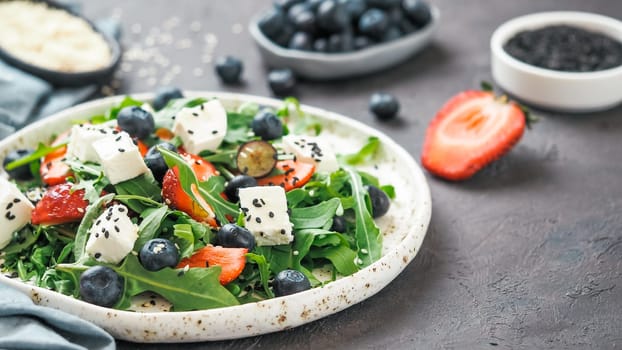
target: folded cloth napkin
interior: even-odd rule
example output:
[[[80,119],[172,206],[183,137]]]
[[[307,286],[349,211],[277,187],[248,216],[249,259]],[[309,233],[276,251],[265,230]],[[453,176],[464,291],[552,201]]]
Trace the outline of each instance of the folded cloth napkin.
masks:
[[[116,346],[113,337],[100,328],[86,321],[65,312],[41,306],[34,305],[29,297],[5,284],[0,281],[0,349],[65,350],[114,350]]]
[[[68,88],[55,88],[46,81],[11,66],[0,60],[0,140],[24,126],[56,112],[81,102],[94,95],[98,88],[95,84],[82,87]],[[105,34],[118,39],[120,35],[120,25],[118,21],[113,19],[106,19],[94,22],[97,28]]]

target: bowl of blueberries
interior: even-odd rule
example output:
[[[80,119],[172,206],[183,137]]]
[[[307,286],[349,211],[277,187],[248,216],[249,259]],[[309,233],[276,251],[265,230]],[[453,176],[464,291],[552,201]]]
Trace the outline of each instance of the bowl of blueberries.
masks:
[[[440,15],[438,9],[421,0],[275,0],[273,7],[256,17],[249,25],[249,31],[256,42],[267,65],[276,68],[289,68],[298,76],[313,80],[331,80],[363,75],[383,70],[406,60],[421,50],[429,43],[438,24]]]

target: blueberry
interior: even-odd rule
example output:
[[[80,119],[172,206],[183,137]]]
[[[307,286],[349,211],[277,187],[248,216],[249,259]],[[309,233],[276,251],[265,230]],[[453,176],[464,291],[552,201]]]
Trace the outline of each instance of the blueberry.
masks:
[[[400,7],[397,7],[387,10],[387,15],[391,24],[394,25],[398,25],[405,17],[405,15],[403,11]]]
[[[274,38],[273,39],[276,44],[283,47],[287,47],[291,38],[295,32],[295,28],[292,24],[287,24],[282,27],[281,30],[278,35]]]
[[[234,202],[238,202],[239,200],[238,192],[240,188],[244,188],[257,186],[257,182],[255,178],[247,175],[238,175],[229,180],[225,188],[224,192],[230,201]]]
[[[346,31],[346,32],[331,35],[328,40],[328,52],[346,52],[354,50],[354,39],[351,33]]]
[[[215,67],[216,72],[223,83],[227,84],[232,84],[239,83],[241,74],[243,70],[243,64],[241,60],[235,57],[231,56],[224,57],[220,57],[216,62]]]
[[[316,16],[312,11],[308,10],[309,11],[304,11],[296,15],[292,22],[297,30],[311,34],[314,34],[316,31]]]
[[[418,0],[402,0],[402,7],[404,11],[414,24],[418,27],[424,27],[432,18],[430,9],[428,5],[424,1]]]
[[[332,225],[330,229],[332,231],[343,233],[346,231],[346,221],[344,217],[342,216],[335,216],[334,218],[333,216],[333,221]]]
[[[328,41],[324,38],[318,38],[320,39],[316,39],[313,44],[313,50],[317,52],[327,52],[328,48]]]
[[[150,135],[155,129],[154,119],[151,113],[137,106],[129,106],[131,107],[126,107],[120,110],[117,116],[117,122],[121,130],[125,131],[133,137],[143,139]]]
[[[309,7],[309,9],[315,12],[319,7],[324,0],[307,0],[307,3]]]
[[[6,170],[6,166],[10,163],[14,161],[25,157],[31,155],[34,151],[30,149],[19,149],[10,152],[3,161],[3,165],[6,171],[9,176],[16,180],[25,181],[33,179],[33,175],[28,164],[23,165],[11,170]]]
[[[317,18],[318,26],[325,31],[333,33],[343,31],[348,25],[350,20],[346,8],[336,0],[326,0],[321,3],[317,10]]]
[[[304,32],[296,32],[292,37],[288,45],[289,48],[294,50],[309,51],[312,49],[312,37],[308,33]]]
[[[358,20],[358,19],[368,8],[367,4],[365,0],[340,0],[340,3],[343,3],[351,19]]]
[[[402,36],[402,33],[400,29],[396,26],[390,26],[386,31],[382,39],[383,42],[387,42],[392,41],[398,39]]]
[[[254,117],[251,126],[253,131],[255,135],[260,137],[263,140],[271,140],[279,138],[283,135],[283,125],[281,119],[273,113],[267,110],[260,110]]]
[[[377,117],[382,120],[388,120],[394,118],[397,114],[399,110],[400,106],[398,101],[393,95],[385,93],[374,93],[371,97],[369,103],[369,107],[373,114]]]
[[[254,250],[255,244],[255,239],[252,233],[247,229],[243,227],[233,224],[229,223],[224,225],[218,230],[217,235],[218,244],[224,247],[235,248],[246,248],[250,251]]]
[[[286,20],[284,12],[278,9],[270,9],[258,22],[258,27],[266,36],[270,38],[275,39],[281,31],[286,22]]]
[[[165,174],[168,169],[168,167],[163,157],[157,148],[158,147],[163,148],[172,152],[177,152],[177,147],[170,143],[166,142],[162,142],[149,148],[144,158],[144,160],[147,166],[151,171],[154,177],[157,181],[161,183]]]
[[[374,41],[370,38],[366,36],[358,36],[354,38],[354,49],[357,50],[361,50],[373,45]]]
[[[156,238],[148,241],[141,247],[139,254],[140,263],[147,271],[158,271],[166,267],[175,267],[179,261],[179,252],[174,243],[167,239],[161,238]]]
[[[278,273],[274,279],[273,284],[274,292],[277,297],[280,296],[290,295],[307,290],[311,288],[310,282],[306,276],[302,273],[296,270],[287,269]]]
[[[286,12],[293,6],[300,3],[302,3],[306,0],[275,0],[273,5],[277,8],[281,9],[282,11]]]
[[[379,8],[388,9],[395,7],[399,5],[401,0],[367,0],[367,4],[371,7],[375,7]]]
[[[366,188],[368,192],[370,198],[372,209],[372,215],[375,219],[384,215],[388,212],[390,205],[390,200],[386,193],[380,189],[372,185],[368,185]]]
[[[159,110],[163,108],[168,104],[170,100],[175,99],[184,98],[182,91],[178,87],[165,86],[166,87],[161,87],[156,91],[156,95],[154,99],[152,104],[155,110]]]
[[[296,19],[297,16],[302,13],[310,11],[308,4],[304,3],[300,3],[291,7],[287,12],[287,20],[291,23],[295,23]]]
[[[404,18],[398,25],[399,28],[405,36],[406,35],[412,33],[418,30],[417,26],[414,25],[408,18]]]
[[[289,69],[276,69],[269,72],[268,79],[269,86],[275,95],[280,96],[284,96],[292,93],[296,85],[296,79],[293,72]]]
[[[389,21],[388,17],[384,11],[377,9],[373,8],[366,11],[361,17],[358,23],[358,28],[360,32],[366,35],[373,37],[377,39],[381,39],[384,35],[389,25]]]
[[[80,277],[79,284],[79,290],[81,298],[86,301],[93,304],[106,307],[110,307],[117,303],[121,297],[124,286],[124,281],[112,268],[99,265],[91,267],[84,271]]]

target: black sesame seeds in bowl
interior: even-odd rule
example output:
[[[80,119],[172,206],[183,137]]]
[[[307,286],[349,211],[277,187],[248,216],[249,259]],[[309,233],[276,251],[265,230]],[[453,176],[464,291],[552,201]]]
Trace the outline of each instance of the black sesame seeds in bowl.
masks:
[[[424,48],[431,40],[439,21],[439,10],[422,0],[364,1],[357,0],[276,0],[273,7],[251,20],[249,31],[256,42],[265,62],[271,67],[290,68],[297,76],[314,80],[331,80],[367,74],[382,70],[402,62]]]
[[[497,85],[514,97],[529,106],[555,111],[575,113],[583,113],[608,109],[622,103],[622,22],[616,19],[594,13],[561,11],[536,13],[513,19],[499,26],[490,39],[492,75]]]

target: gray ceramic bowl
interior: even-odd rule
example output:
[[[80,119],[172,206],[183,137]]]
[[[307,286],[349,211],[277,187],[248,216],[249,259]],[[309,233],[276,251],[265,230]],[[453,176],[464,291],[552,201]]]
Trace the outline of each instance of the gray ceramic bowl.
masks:
[[[53,70],[34,65],[20,59],[9,52],[0,48],[0,58],[9,64],[15,67],[47,81],[56,86],[79,86],[96,83],[97,84],[103,84],[110,80],[121,60],[122,52],[121,46],[117,40],[103,33],[88,19],[74,12],[69,8],[58,2],[51,0],[39,0],[39,2],[44,2],[50,7],[63,10],[74,16],[79,17],[87,22],[94,30],[102,35],[110,47],[111,53],[111,62],[105,67],[91,71],[75,72],[66,72]]]
[[[404,61],[424,48],[430,41],[439,23],[440,15],[438,8],[431,6],[432,20],[423,28],[413,33],[396,40],[372,46],[362,50],[345,53],[321,53],[287,49],[275,44],[262,33],[257,25],[261,16],[254,17],[249,26],[249,30],[259,49],[264,60],[269,66],[277,68],[290,68],[299,76],[314,80],[331,80],[364,75],[385,69]]]

